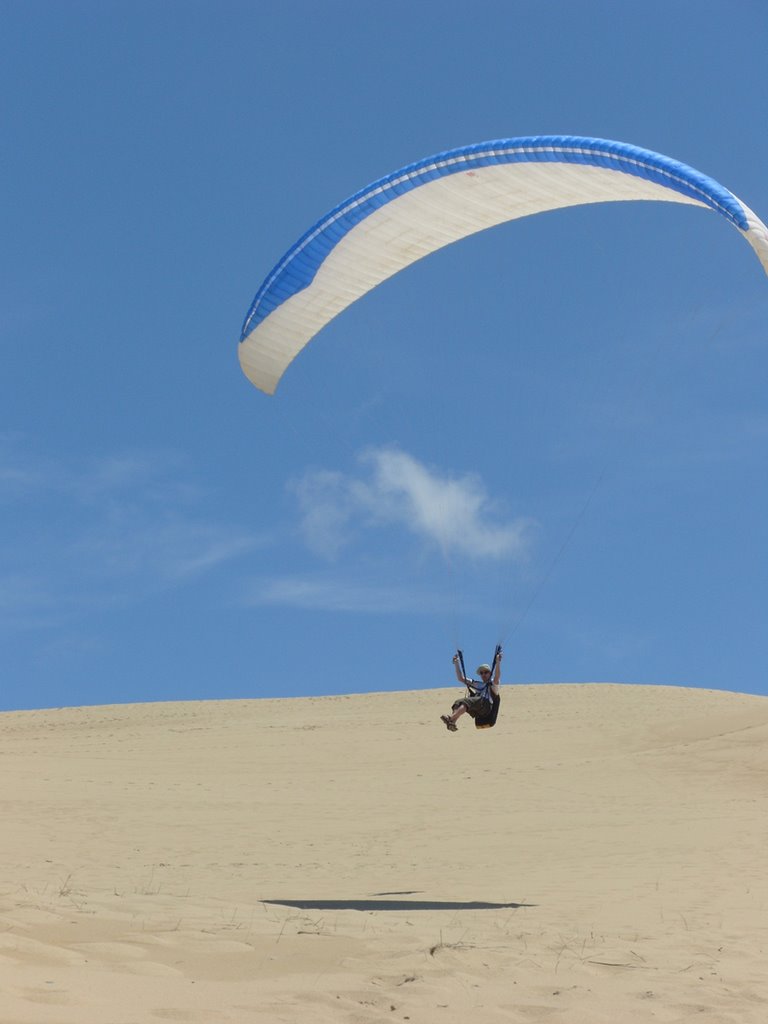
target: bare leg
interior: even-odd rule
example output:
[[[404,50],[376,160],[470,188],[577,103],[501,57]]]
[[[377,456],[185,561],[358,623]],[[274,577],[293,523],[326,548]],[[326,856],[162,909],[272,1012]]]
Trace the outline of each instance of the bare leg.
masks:
[[[456,721],[467,711],[465,704],[461,704],[454,710],[452,710],[452,715],[441,715],[441,719],[447,727],[449,731],[455,732],[457,729]]]

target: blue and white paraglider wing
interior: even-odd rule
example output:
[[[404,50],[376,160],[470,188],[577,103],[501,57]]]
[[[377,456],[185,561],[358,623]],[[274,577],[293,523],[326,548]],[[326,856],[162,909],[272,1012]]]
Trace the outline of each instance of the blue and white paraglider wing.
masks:
[[[646,200],[679,202],[707,208],[726,218],[747,238],[768,274],[768,228],[736,196],[712,179],[668,157],[626,144],[591,138],[541,136],[493,141],[449,151],[408,166],[364,188],[323,217],[282,257],[258,291],[245,320],[238,353],[243,371],[258,388],[272,395],[286,367],[320,329],[355,300],[409,264],[450,243],[497,224],[556,208],[611,201]]]

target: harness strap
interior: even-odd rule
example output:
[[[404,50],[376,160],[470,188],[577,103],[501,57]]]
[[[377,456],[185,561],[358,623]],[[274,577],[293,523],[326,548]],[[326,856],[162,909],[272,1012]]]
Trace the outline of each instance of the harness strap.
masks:
[[[466,672],[463,653],[461,649],[457,649],[457,653],[459,660],[460,665],[463,678],[466,680],[467,677]]]
[[[467,675],[465,667],[463,652],[457,648],[457,654],[459,659],[462,675],[465,681],[465,684],[471,693],[476,693],[477,689],[467,679]],[[499,656],[502,652],[502,648],[501,644],[497,644],[494,653],[491,666],[491,678],[489,682],[492,681],[495,669]]]
[[[495,650],[491,666],[491,679],[492,679],[499,656],[502,652],[502,648],[501,644],[497,644]]]

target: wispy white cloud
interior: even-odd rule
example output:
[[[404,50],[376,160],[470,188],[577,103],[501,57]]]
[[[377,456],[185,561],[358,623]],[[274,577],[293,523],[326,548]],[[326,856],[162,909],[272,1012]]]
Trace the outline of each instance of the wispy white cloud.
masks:
[[[334,559],[354,535],[355,529],[353,521],[360,508],[354,496],[350,480],[341,473],[322,470],[310,472],[292,483],[291,487],[298,498],[301,510],[301,529],[305,542],[313,552],[328,559]]]
[[[430,614],[451,610],[451,601],[446,595],[423,587],[383,585],[339,578],[297,575],[262,579],[250,583],[245,603],[252,606],[280,606],[306,610],[384,614],[404,613],[413,614]]]
[[[149,521],[140,509],[110,510],[105,518],[71,543],[68,550],[87,570],[105,579],[148,578],[160,583],[179,583],[210,570],[257,546],[257,538],[238,529],[184,518],[177,511],[160,519]]]
[[[58,461],[32,457],[17,443],[0,438],[0,490],[6,513],[6,527],[0,539],[0,556],[5,571],[0,577],[0,610],[4,629],[59,623],[90,608],[134,601],[158,589],[185,585],[263,544],[266,539],[245,528],[222,521],[208,510],[203,492],[182,460],[171,455],[134,453],[107,456],[101,459]]]
[[[332,560],[361,530],[386,527],[400,527],[444,552],[480,559],[521,558],[528,552],[533,522],[525,518],[504,519],[481,479],[475,475],[451,476],[430,468],[411,455],[397,448],[379,448],[365,451],[360,458],[364,471],[356,477],[326,470],[310,472],[292,485],[301,506],[303,535],[311,551]]]

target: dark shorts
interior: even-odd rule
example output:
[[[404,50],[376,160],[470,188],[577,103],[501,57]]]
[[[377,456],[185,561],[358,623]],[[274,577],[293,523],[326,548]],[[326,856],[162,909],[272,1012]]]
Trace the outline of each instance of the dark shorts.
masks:
[[[469,696],[460,698],[452,706],[453,711],[457,710],[459,706],[464,705],[472,718],[483,717],[490,714],[492,706],[490,702],[479,696]]]

